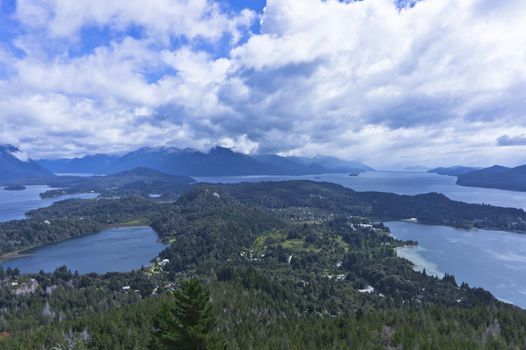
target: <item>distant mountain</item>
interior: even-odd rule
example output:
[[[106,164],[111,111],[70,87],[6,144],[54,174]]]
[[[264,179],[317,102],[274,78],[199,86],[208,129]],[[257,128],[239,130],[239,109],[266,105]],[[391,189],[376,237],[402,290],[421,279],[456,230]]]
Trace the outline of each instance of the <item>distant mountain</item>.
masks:
[[[370,171],[376,170],[361,162],[354,160],[349,161],[340,159],[335,157],[327,156],[316,156],[312,158],[304,157],[288,157],[288,159],[298,160],[304,164],[310,165],[314,165],[318,164],[328,169],[331,169],[335,172],[341,172],[343,173],[351,171],[359,172]]]
[[[353,161],[349,162],[330,157],[305,158],[301,157],[283,157],[273,154],[252,156],[232,151],[231,149],[216,146],[206,153],[191,148],[181,149],[173,147],[162,147],[154,148],[146,147],[126,154],[122,156],[95,155],[69,160],[60,159],[56,160],[39,160],[40,164],[55,172],[66,173],[87,173],[108,174],[120,172],[140,167],[146,167],[170,174],[192,176],[223,176],[246,175],[303,175],[327,173],[342,173],[350,171],[365,171],[373,169],[362,163]]]
[[[311,174],[334,173],[360,172],[371,171],[374,169],[358,161],[346,161],[332,157],[317,156],[312,158],[304,157],[298,157],[294,156],[288,157],[279,156],[274,154],[264,154],[262,155],[254,155],[254,158],[265,164],[279,168],[288,175],[306,175]]]
[[[403,169],[403,170],[408,171],[424,171],[428,170],[428,168],[424,166],[419,165],[416,165],[412,166],[408,166]]]
[[[328,169],[318,164],[306,164],[297,159],[290,157],[284,157],[273,154],[264,154],[262,155],[257,155],[253,156],[255,159],[264,164],[268,167],[275,168],[279,169],[279,173],[289,175],[317,174],[322,173]]]
[[[149,182],[160,181],[169,182],[173,184],[190,184],[195,182],[195,179],[187,176],[180,176],[163,173],[163,172],[149,168],[143,167],[139,167],[131,170],[128,170],[113,174],[108,175],[103,178],[106,179],[114,179],[125,178],[129,181],[145,181]],[[93,178],[95,177],[88,177],[87,179]]]
[[[520,167],[510,168],[496,165],[491,167],[478,170],[467,173],[458,177],[457,182],[458,185],[475,187],[493,188],[516,191],[526,191],[526,165],[518,166]]]
[[[35,178],[52,176],[53,174],[32,160],[23,152],[14,146],[10,145],[0,145],[0,182],[31,178]]]
[[[481,168],[473,167],[457,166],[454,166],[450,167],[440,167],[428,170],[428,173],[435,173],[441,175],[454,176],[458,176],[462,175],[478,170],[482,169]]]
[[[119,158],[118,156],[99,154],[94,155],[88,155],[82,158],[47,160],[37,160],[38,163],[45,168],[55,173],[84,173],[99,174],[104,173],[106,168],[113,162]]]

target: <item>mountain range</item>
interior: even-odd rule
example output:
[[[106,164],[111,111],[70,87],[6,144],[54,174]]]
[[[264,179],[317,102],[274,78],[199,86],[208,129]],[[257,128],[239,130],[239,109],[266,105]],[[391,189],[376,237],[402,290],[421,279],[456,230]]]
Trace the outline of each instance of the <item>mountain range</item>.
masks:
[[[476,187],[493,188],[516,191],[526,191],[526,165],[519,166],[514,168],[510,168],[496,165],[491,167],[469,172],[465,174],[458,176],[457,181],[457,185]]]
[[[52,172],[46,169],[31,159],[23,152],[17,148],[11,145],[0,145],[0,182],[9,181],[9,180],[27,178],[36,178],[53,176]]]
[[[364,164],[357,161],[346,161],[332,157],[316,157],[312,158],[300,157],[285,157],[273,154],[255,155],[249,155],[236,152],[230,149],[218,146],[204,152],[189,148],[181,149],[173,147],[159,147],[155,148],[147,147],[119,156],[100,154],[71,159],[45,159],[37,161],[41,166],[55,173],[77,173],[110,174],[141,167],[146,167],[170,174],[192,176],[220,176],[253,175],[306,175],[328,173],[363,172],[373,169]]]

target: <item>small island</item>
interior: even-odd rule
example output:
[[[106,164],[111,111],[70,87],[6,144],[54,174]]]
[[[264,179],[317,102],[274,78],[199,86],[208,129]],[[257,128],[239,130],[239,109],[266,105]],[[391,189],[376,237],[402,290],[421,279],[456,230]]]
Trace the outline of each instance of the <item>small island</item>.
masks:
[[[9,185],[5,187],[4,186],[4,190],[9,191],[22,191],[26,189],[26,187],[22,185]]]

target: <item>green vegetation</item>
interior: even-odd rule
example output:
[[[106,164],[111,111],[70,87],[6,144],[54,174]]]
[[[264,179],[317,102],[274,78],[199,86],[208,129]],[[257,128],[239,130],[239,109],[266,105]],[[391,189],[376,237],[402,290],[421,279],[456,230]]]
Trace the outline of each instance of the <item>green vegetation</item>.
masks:
[[[161,349],[198,350],[215,349],[221,349],[225,347],[224,342],[216,336],[212,335],[216,323],[212,304],[210,302],[210,296],[198,280],[188,280],[183,282],[179,288],[173,294],[175,301],[172,307],[164,308],[162,314],[156,319],[156,341],[154,347]]]
[[[421,221],[433,220],[452,225],[522,227],[526,218],[523,211],[452,202],[438,195],[408,196],[355,192],[332,184],[295,182],[225,185],[196,185],[175,202],[163,203],[139,197],[132,197],[115,200],[74,200],[32,212],[29,220],[0,224],[0,235],[3,246],[5,237],[27,236],[27,244],[54,240],[44,234],[57,231],[18,231],[47,219],[56,230],[55,222],[92,223],[93,227],[147,219],[163,240],[172,244],[164,250],[151,268],[125,273],[78,275],[63,267],[52,273],[21,275],[16,270],[0,271],[0,340],[0,349],[156,349],[168,346],[192,349],[270,349],[522,349],[526,343],[526,312],[497,300],[487,291],[457,283],[453,276],[447,275],[442,279],[414,271],[410,262],[396,256],[396,247],[415,243],[395,240],[386,228],[371,217],[417,218]]]
[[[136,196],[113,200],[108,199],[86,200],[73,199],[59,202],[49,207],[31,211],[27,213],[28,219],[0,223],[0,254],[21,250],[56,242],[79,236],[98,232],[109,226],[124,225],[136,222],[141,224],[148,222],[152,216],[159,209],[159,205],[152,201]]]
[[[523,209],[503,208],[487,205],[469,204],[451,200],[439,193],[433,193],[410,196],[379,192],[357,192],[339,185],[327,183],[318,183],[307,181],[289,181],[285,182],[267,182],[252,184],[225,185],[211,189],[221,191],[245,204],[274,209],[302,208],[311,210],[311,214],[305,216],[300,219],[315,218],[316,213],[310,209],[322,210],[327,213],[371,217],[383,220],[416,218],[420,223],[443,225],[464,228],[474,228],[509,230],[526,232],[526,214]]]
[[[475,170],[458,176],[457,183],[458,185],[475,187],[492,188],[515,191],[526,191],[526,165],[522,165],[514,168],[509,168],[501,166],[494,166],[487,168]]]
[[[147,197],[152,194],[156,194],[164,200],[172,199],[176,199],[180,193],[189,189],[191,184],[196,180],[186,176],[179,176],[166,174],[152,169],[144,168],[137,168],[132,170],[105,176],[92,176],[88,177],[66,176],[58,176],[35,180],[36,184],[44,184],[54,187],[60,187],[60,189],[55,189],[47,191],[41,194],[41,198],[51,198],[71,194],[95,192],[106,198],[120,197],[136,195]]]

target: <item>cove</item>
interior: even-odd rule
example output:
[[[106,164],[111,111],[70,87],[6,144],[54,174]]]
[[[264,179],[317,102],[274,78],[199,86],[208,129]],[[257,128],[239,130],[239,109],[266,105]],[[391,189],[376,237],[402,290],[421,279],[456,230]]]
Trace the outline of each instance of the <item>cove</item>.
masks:
[[[160,251],[166,246],[159,242],[157,233],[151,227],[122,227],[110,229],[94,234],[71,239],[54,244],[32,249],[24,252],[24,256],[5,261],[1,263],[4,269],[10,268],[17,268],[24,273],[35,273],[41,271],[52,272],[58,267],[65,265],[72,271],[77,271],[83,274],[93,272],[99,273],[114,272],[127,272],[150,264],[151,259],[157,256]]]
[[[21,191],[7,191],[0,185],[0,222],[14,220],[24,219],[26,212],[32,210],[49,206],[58,201],[62,200],[75,198],[84,199],[89,199],[96,198],[98,194],[94,193],[79,194],[69,195],[52,198],[41,199],[39,194],[52,189],[50,186],[32,185],[30,186],[26,186],[26,189]]]
[[[408,222],[386,222],[385,225],[389,227],[393,236],[400,240],[418,240],[418,246],[413,248],[399,248],[398,255],[414,262],[416,271],[426,268],[426,273],[441,276],[445,273],[453,274],[456,278],[457,283],[466,282],[472,287],[481,287],[489,291],[497,298],[526,309],[526,234],[488,230],[466,230],[443,226],[427,225]]]

